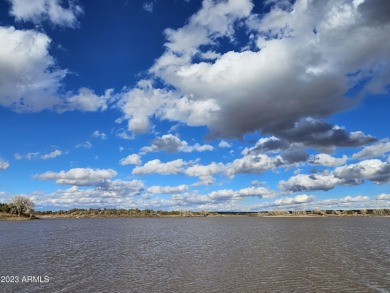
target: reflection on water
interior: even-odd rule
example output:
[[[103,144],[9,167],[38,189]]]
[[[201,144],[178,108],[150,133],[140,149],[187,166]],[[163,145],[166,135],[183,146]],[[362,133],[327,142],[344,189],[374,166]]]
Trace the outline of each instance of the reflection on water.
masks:
[[[390,292],[390,218],[244,218],[186,218],[132,219],[57,219],[22,222],[0,222],[0,276],[37,276],[49,276],[49,283],[30,282],[0,283],[0,292]]]

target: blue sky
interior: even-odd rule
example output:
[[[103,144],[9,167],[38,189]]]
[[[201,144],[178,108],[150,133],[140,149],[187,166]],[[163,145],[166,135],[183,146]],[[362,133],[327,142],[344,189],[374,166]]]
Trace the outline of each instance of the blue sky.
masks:
[[[390,208],[390,143],[389,139],[390,29],[389,4],[387,0],[322,1],[178,0],[130,1],[0,0],[0,121],[0,203],[20,194],[33,198],[39,210],[81,208],[151,208],[157,210],[191,210],[248,211],[273,210]]]

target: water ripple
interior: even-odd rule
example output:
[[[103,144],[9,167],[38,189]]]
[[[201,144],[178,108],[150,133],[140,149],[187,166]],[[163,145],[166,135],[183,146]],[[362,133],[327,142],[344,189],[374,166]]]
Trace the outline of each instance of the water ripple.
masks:
[[[390,292],[390,218],[207,218],[165,219],[59,219],[25,222],[0,222],[0,275],[35,276],[49,276],[49,283],[0,283],[0,292],[201,292]]]

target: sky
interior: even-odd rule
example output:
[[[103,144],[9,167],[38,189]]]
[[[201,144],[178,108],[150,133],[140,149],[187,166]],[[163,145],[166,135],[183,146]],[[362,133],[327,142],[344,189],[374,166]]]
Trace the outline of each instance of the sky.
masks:
[[[286,210],[390,208],[390,115],[390,2],[386,0],[278,0],[115,0],[0,0],[0,202],[9,202],[14,195],[22,195],[33,199],[37,210],[55,210],[77,208],[133,208],[161,210],[255,211]]]

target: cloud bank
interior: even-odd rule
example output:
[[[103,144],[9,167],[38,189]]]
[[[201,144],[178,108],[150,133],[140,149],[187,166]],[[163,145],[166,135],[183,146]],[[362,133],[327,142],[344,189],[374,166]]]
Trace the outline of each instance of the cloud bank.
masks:
[[[185,123],[191,126],[205,125],[209,127],[212,137],[240,137],[244,134],[256,131],[315,146],[354,146],[372,142],[373,138],[362,133],[347,133],[342,129],[319,120],[333,114],[354,107],[366,93],[385,92],[390,81],[389,60],[390,43],[386,40],[390,32],[390,21],[369,1],[333,1],[329,2],[300,0],[286,6],[274,5],[267,14],[256,14],[252,12],[253,4],[249,1],[230,0],[221,2],[204,1],[201,9],[189,19],[186,25],[180,28],[166,30],[166,50],[150,69],[152,78],[159,79],[171,86],[171,90],[154,88],[150,80],[147,87],[141,86],[129,91],[124,97],[123,111],[129,120],[129,129],[134,132],[147,131],[152,116]],[[244,31],[247,37],[246,43],[234,50],[218,52],[221,41],[229,41],[233,46],[244,42],[236,42],[239,33]],[[364,79],[362,90],[352,95],[348,92]],[[140,106],[142,110],[135,113],[135,106]],[[142,97],[144,106],[137,101]],[[311,136],[305,131],[314,130]],[[377,1],[383,6],[385,1]]]

